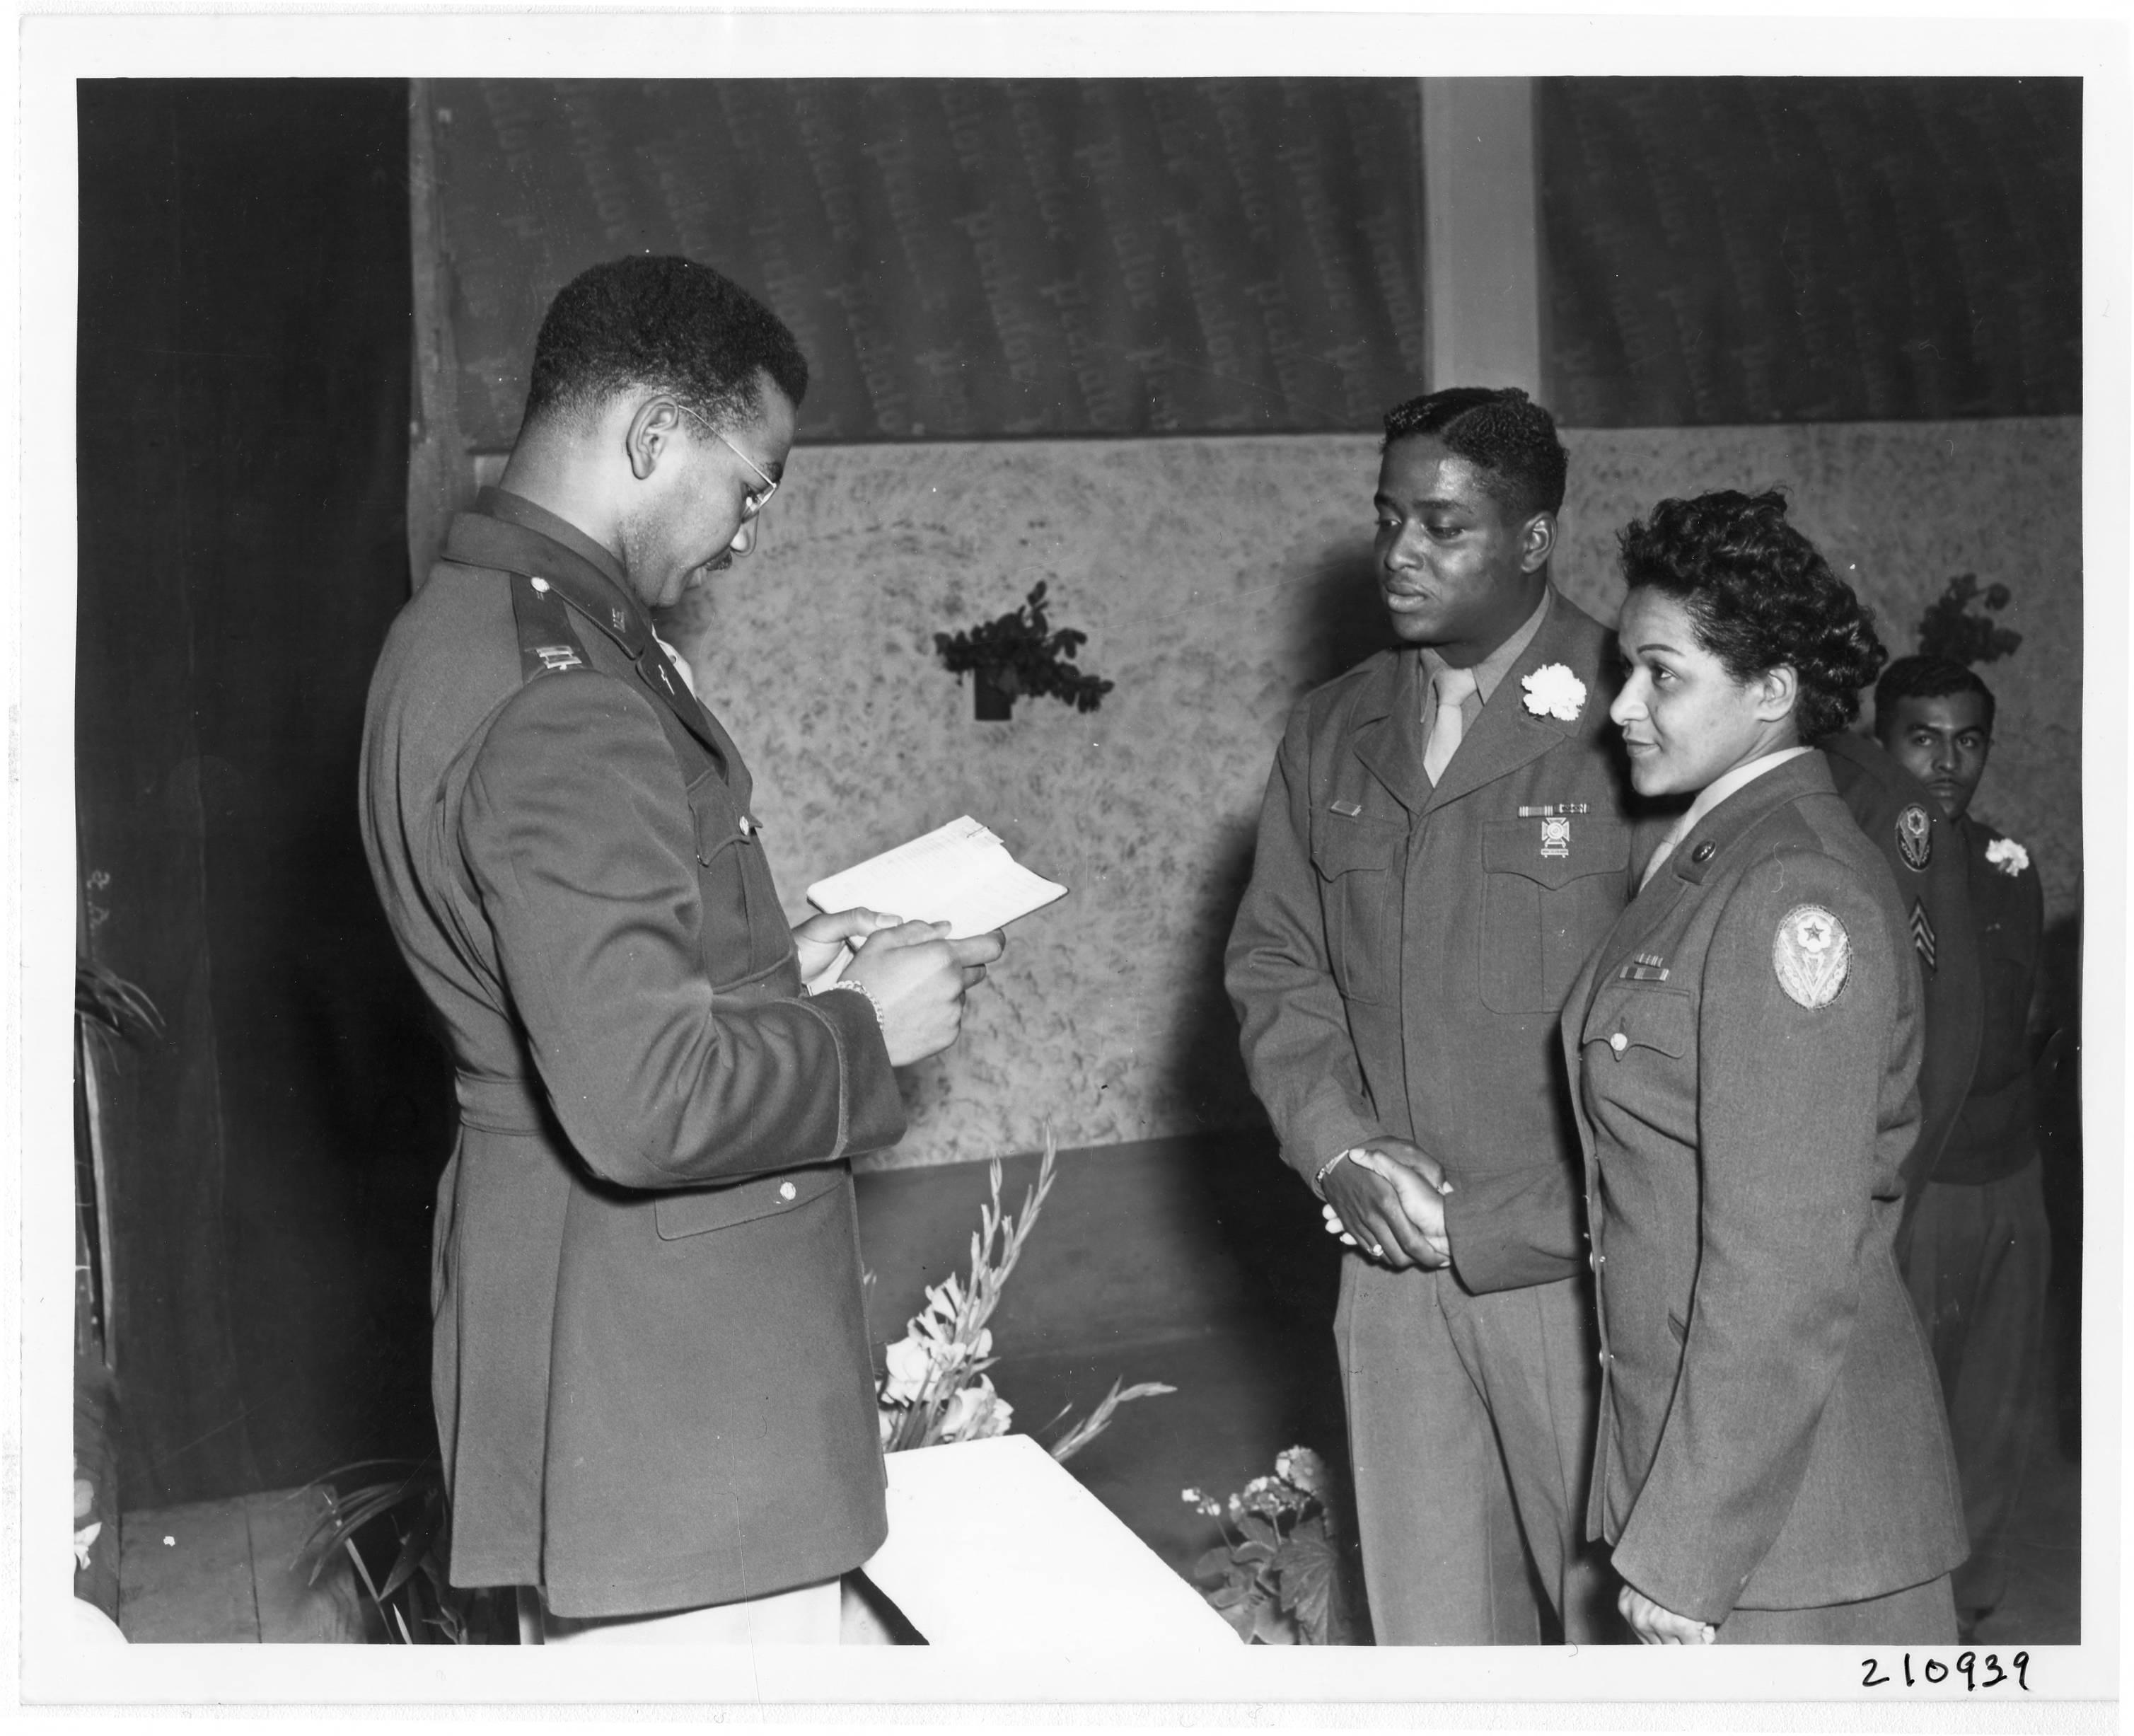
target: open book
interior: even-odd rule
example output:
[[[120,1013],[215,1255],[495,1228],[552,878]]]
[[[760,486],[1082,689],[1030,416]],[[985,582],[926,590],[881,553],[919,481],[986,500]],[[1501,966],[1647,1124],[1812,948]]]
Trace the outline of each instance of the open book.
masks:
[[[826,913],[862,907],[913,921],[953,922],[951,938],[964,938],[989,932],[1065,896],[1066,887],[1043,878],[1016,863],[997,835],[968,815],[808,887],[810,904]]]

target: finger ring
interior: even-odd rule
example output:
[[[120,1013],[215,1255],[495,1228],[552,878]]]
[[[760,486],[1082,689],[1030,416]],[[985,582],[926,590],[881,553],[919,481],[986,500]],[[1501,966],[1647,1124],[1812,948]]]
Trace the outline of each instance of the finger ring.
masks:
[[[1374,1258],[1382,1258],[1383,1255],[1383,1250],[1381,1245],[1374,1242],[1370,1246],[1370,1251]]]

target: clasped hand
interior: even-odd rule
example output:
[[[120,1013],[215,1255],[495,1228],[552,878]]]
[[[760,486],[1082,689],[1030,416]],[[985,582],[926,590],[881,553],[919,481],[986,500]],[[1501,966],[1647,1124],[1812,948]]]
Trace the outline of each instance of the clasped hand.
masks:
[[[1640,1642],[1649,1645],[1704,1645],[1716,1642],[1715,1626],[1672,1612],[1626,1583],[1618,1595],[1619,1609]]]
[[[880,1012],[891,1063],[901,1067],[951,1047],[959,1033],[967,991],[984,979],[987,966],[1004,952],[1004,936],[998,931],[961,940],[948,939],[951,924],[910,921],[864,908],[811,916],[792,931],[803,981],[812,984],[831,970],[848,946],[855,950],[841,977],[866,989]]]
[[[1326,1228],[1347,1245],[1358,1247],[1371,1259],[1393,1269],[1436,1269],[1451,1264],[1443,1197],[1455,1190],[1436,1161],[1412,1142],[1382,1137],[1368,1142],[1326,1173],[1322,1183],[1326,1197]]]

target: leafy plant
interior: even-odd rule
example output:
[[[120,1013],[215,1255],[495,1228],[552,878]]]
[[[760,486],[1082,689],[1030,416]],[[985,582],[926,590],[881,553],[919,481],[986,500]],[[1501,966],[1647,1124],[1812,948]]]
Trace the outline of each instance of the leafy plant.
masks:
[[[1350,1643],[1353,1637],[1340,1589],[1341,1542],[1329,1495],[1328,1470],[1319,1453],[1298,1445],[1278,1455],[1274,1474],[1254,1478],[1243,1491],[1220,1501],[1189,1487],[1181,1497],[1219,1523],[1224,1540],[1203,1555],[1194,1570],[1209,1601],[1248,1644],[1317,1645]]]
[[[495,1643],[515,1638],[515,1597],[495,1588],[461,1589],[448,1579],[450,1517],[441,1461],[421,1460],[372,1459],[343,1467],[321,1481],[327,1506],[300,1551],[297,1564],[314,1586],[337,1554],[348,1558],[388,1640],[403,1644]],[[380,1468],[397,1473],[348,1489],[340,1488],[339,1480]]]
[[[1082,713],[1094,713],[1115,684],[1081,670],[1073,659],[1089,636],[1075,629],[1051,629],[1045,607],[1046,583],[1040,581],[1021,607],[973,628],[934,635],[935,650],[947,670],[956,675],[979,672],[1010,700],[1021,696],[1057,698]]]
[[[886,1375],[878,1385],[877,1402],[885,1449],[899,1451],[1006,1434],[1012,1419],[1012,1406],[995,1390],[986,1371],[995,1364],[988,1322],[1056,1176],[1056,1140],[1048,1128],[1036,1186],[1026,1192],[1019,1219],[1002,1211],[1002,1167],[996,1158],[989,1168],[990,1198],[972,1239],[968,1283],[954,1274],[926,1289],[927,1306],[908,1323],[906,1336],[886,1349]],[[1118,1381],[1089,1417],[1069,1424],[1049,1450],[1055,1461],[1064,1462],[1107,1429],[1122,1403],[1176,1390],[1153,1381],[1125,1388]]]
[[[2021,642],[2021,635],[2001,626],[1989,617],[2007,606],[2012,595],[2006,583],[1995,583],[1981,592],[1976,575],[1966,573],[1951,578],[1942,596],[1923,613],[1915,631],[1920,655],[1942,656],[1967,665],[1989,663],[2014,652]],[[1974,612],[1971,607],[1975,599],[1987,613]]]

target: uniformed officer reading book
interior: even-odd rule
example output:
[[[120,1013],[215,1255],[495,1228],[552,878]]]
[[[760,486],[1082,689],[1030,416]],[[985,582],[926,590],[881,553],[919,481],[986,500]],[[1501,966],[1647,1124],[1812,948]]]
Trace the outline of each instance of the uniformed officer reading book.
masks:
[[[558,294],[538,333],[524,427],[500,485],[451,525],[440,561],[389,633],[370,690],[362,766],[362,820],[373,873],[399,945],[437,1013],[456,1063],[461,1134],[437,1192],[433,1395],[452,1511],[452,1581],[534,1589],[532,1632],[573,1637],[836,1640],[838,1575],[867,1559],[885,1535],[883,1482],[848,1160],[897,1141],[905,1120],[893,1071],[955,1041],[966,992],[1002,943],[857,909],[785,926],[741,753],[655,637],[649,613],[753,547],[758,516],[781,484],[808,368],[789,332],[763,305],[715,272],[688,259],[637,256],[591,268]],[[851,942],[857,950],[833,990],[803,991]],[[619,1619],[690,1612],[662,1628]]]

